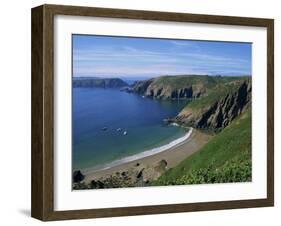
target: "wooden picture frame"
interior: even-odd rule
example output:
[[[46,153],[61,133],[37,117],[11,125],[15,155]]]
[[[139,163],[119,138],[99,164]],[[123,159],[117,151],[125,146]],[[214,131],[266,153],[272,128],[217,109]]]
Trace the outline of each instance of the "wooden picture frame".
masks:
[[[252,18],[190,14],[146,11],[142,11],[119,9],[99,8],[53,5],[43,5],[32,9],[32,117],[32,191],[31,213],[32,217],[45,221],[105,217],[170,213],[192,211],[214,210],[257,207],[274,206],[274,21],[270,19]],[[267,29],[267,198],[263,199],[253,199],[245,200],[174,204],[163,205],[111,208],[89,209],[81,209],[65,211],[54,211],[54,141],[53,137],[54,129],[54,15],[66,15],[77,16],[119,18],[147,20],[198,23],[225,25],[233,25],[263,27]]]

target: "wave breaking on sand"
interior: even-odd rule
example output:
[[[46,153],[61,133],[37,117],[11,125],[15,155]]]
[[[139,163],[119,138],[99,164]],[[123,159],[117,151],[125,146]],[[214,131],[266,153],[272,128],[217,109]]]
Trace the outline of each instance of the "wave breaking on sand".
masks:
[[[188,132],[183,136],[177,139],[172,141],[169,143],[162,146],[150,149],[134,155],[128,156],[118,160],[113,161],[109,163],[105,164],[101,166],[97,166],[93,168],[84,169],[83,172],[86,174],[104,170],[127,163],[140,159],[157,154],[167,150],[173,148],[177,146],[188,139],[191,135],[193,130],[193,128],[190,128]]]

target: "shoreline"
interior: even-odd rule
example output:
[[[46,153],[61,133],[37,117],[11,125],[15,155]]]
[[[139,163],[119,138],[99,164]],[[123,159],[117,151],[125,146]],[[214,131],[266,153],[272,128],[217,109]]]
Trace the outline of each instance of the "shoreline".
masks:
[[[120,159],[115,160],[109,163],[106,163],[102,165],[93,167],[91,168],[82,169],[81,171],[86,174],[93,173],[100,171],[106,170],[124,164],[139,160],[150,156],[155,155],[168,150],[176,147],[189,140],[192,134],[193,130],[194,129],[190,127],[187,133],[181,137],[178,138],[172,141],[167,144],[157,147],[129,156],[124,157]]]
[[[209,140],[212,136],[195,129],[191,129],[185,136],[189,135],[186,139],[160,152],[155,153],[147,156],[127,162],[121,163],[119,165],[113,166],[109,168],[97,170],[87,171],[89,172],[82,171],[85,176],[83,182],[87,183],[91,183],[91,181],[103,180],[107,178],[111,178],[117,175],[125,175],[131,177],[138,177],[140,174],[142,178],[145,178],[144,181],[151,181],[157,178],[163,174],[167,169],[174,167],[186,158],[197,151],[201,149]]]

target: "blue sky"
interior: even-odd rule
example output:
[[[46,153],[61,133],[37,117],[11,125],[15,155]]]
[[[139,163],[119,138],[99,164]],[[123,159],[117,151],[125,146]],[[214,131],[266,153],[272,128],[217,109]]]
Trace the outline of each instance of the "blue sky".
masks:
[[[184,40],[161,39],[120,37],[85,35],[73,35],[73,76],[80,76],[115,77],[130,77],[134,78],[141,77],[153,77],[163,75],[196,74],[223,75],[251,75],[251,43],[219,42]]]

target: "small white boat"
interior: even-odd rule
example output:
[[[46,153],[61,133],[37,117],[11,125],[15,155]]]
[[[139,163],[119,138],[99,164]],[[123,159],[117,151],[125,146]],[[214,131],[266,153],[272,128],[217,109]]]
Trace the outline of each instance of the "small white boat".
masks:
[[[124,130],[123,135],[127,135],[127,131],[125,131]]]
[[[142,98],[145,98],[145,96],[142,96]]]

